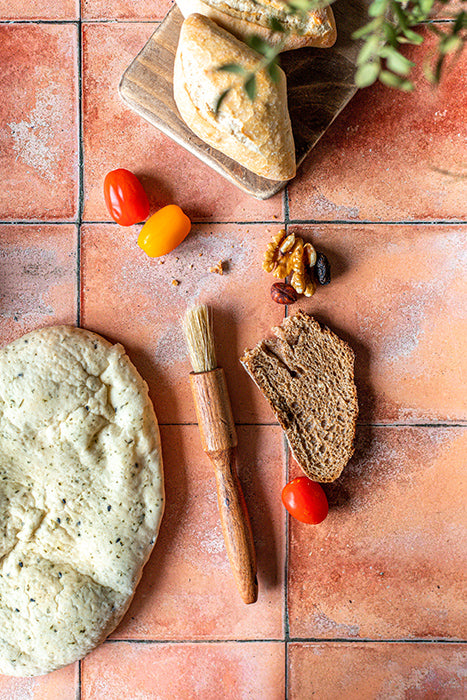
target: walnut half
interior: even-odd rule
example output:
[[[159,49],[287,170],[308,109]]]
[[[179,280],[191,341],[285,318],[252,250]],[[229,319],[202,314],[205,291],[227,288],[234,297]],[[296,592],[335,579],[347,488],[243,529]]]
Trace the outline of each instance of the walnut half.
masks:
[[[315,286],[312,276],[312,269],[316,259],[316,252],[311,243],[304,244],[303,239],[293,233],[288,235],[285,229],[281,229],[278,233],[273,236],[266,248],[263,258],[262,267],[264,271],[271,273],[277,278],[284,279],[291,275],[290,283],[297,293],[307,296],[312,296],[315,290]]]

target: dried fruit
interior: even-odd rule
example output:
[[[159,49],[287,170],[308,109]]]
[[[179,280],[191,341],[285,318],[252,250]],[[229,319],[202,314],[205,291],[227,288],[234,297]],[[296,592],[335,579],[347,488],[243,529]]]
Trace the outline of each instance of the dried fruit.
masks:
[[[274,283],[271,287],[270,294],[271,292],[271,298],[277,303],[287,305],[291,304],[297,301],[298,296],[296,291],[291,285],[284,283]]]
[[[322,253],[318,253],[316,263],[314,268],[317,281],[321,285],[326,285],[330,283],[331,279],[331,274],[330,265],[328,260],[326,256]]]
[[[330,280],[330,266],[325,254],[318,254],[312,244],[304,241],[293,233],[288,235],[284,228],[274,235],[268,244],[263,259],[262,269],[273,274],[276,278],[284,280],[290,276],[290,286],[298,293],[310,297],[315,293],[316,285],[313,274],[321,285],[328,284]],[[280,301],[277,303],[290,303]]]

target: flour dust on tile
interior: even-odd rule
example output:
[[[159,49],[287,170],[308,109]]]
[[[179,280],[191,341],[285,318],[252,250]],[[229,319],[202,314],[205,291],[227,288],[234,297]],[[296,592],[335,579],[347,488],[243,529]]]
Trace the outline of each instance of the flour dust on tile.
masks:
[[[60,129],[60,122],[65,109],[62,98],[53,88],[52,75],[49,87],[38,91],[35,106],[25,118],[20,121],[8,123],[16,157],[32,168],[43,177],[55,181],[60,177],[60,171],[59,166],[64,156],[62,142],[56,138],[56,134]]]

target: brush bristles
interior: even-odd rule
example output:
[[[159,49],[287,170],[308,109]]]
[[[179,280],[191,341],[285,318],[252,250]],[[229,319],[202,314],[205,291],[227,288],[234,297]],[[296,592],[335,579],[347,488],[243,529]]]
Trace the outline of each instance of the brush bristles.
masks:
[[[211,316],[207,305],[197,305],[188,309],[183,320],[183,327],[187,343],[190,358],[193,370],[196,373],[206,372],[215,369],[217,365],[214,342]]]

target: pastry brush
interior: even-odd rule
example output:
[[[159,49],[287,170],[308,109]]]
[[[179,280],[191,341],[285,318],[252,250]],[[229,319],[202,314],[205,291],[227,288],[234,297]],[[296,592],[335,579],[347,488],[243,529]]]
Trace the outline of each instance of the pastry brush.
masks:
[[[237,437],[223,369],[217,366],[212,326],[209,308],[205,305],[198,305],[188,309],[183,320],[183,325],[193,371],[189,374],[203,449],[209,457],[214,468],[221,525],[228,556],[235,580],[244,602],[248,604],[253,603],[257,600],[258,590],[255,550],[249,516],[236,469],[236,457]]]

